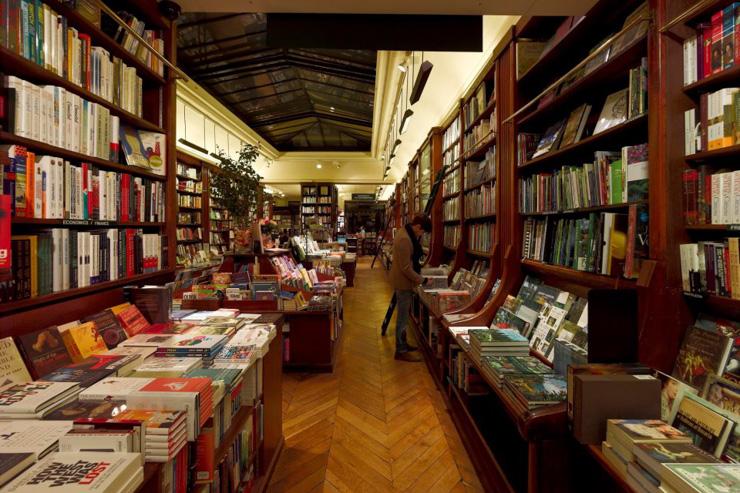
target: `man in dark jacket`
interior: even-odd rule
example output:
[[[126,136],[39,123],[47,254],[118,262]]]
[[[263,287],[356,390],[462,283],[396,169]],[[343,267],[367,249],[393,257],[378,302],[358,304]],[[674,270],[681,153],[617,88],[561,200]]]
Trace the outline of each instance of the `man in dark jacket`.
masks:
[[[395,291],[397,303],[396,346],[395,359],[406,361],[420,361],[418,355],[408,354],[417,349],[407,343],[406,333],[414,290],[418,286],[426,282],[420,274],[421,267],[420,260],[423,254],[420,239],[424,232],[431,233],[432,223],[428,216],[421,214],[417,214],[412,221],[396,234],[393,245],[392,264],[390,275],[390,281]]]

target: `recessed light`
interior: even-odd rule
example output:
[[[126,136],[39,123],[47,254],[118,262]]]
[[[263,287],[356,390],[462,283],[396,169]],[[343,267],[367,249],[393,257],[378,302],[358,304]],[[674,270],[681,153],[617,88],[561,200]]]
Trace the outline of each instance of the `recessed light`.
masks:
[[[321,163],[317,163],[316,166],[317,169],[321,169],[322,168],[322,164]]]

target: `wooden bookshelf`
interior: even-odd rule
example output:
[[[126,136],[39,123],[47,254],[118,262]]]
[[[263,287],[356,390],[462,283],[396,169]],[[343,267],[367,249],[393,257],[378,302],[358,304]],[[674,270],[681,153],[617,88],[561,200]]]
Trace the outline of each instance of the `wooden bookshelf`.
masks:
[[[176,174],[178,205],[178,216],[186,215],[192,218],[199,218],[199,221],[193,221],[188,225],[177,223],[178,235],[197,235],[199,238],[177,238],[177,264],[179,268],[189,267],[202,264],[194,257],[201,252],[206,257],[210,257],[206,247],[208,240],[205,221],[207,216],[206,197],[207,192],[204,167],[203,162],[178,150],[177,157],[177,170]],[[200,205],[186,205],[195,200],[200,200]]]
[[[305,183],[301,184],[301,226],[305,232],[309,232],[309,225],[310,221],[317,221],[323,225],[329,232],[330,239],[313,238],[322,241],[332,241],[337,232],[336,228],[338,216],[338,191],[336,185],[327,182],[325,183]]]
[[[0,130],[0,143],[22,146],[38,155],[48,155],[63,159],[75,166],[86,163],[99,170],[128,174],[135,178],[143,178],[163,186],[164,198],[164,216],[154,221],[128,221],[49,219],[15,217],[11,222],[11,234],[31,235],[49,228],[60,228],[87,231],[93,228],[130,229],[142,230],[146,234],[158,233],[162,239],[161,262],[159,270],[30,298],[2,303],[0,307],[0,326],[10,326],[15,333],[34,328],[40,324],[53,325],[56,319],[73,319],[122,302],[122,286],[156,282],[167,282],[173,278],[175,259],[177,210],[174,205],[175,191],[175,79],[168,69],[163,77],[116,42],[99,27],[70,7],[68,2],[56,0],[43,0],[53,11],[65,18],[68,27],[90,37],[93,47],[102,47],[135,71],[142,83],[141,115],[134,114],[68,79],[20,55],[6,46],[0,46],[0,72],[39,85],[56,86],[87,101],[98,105],[120,119],[120,124],[139,130],[165,134],[161,151],[165,154],[164,175],[153,173],[148,169],[127,165],[122,151],[117,158],[108,159],[92,156],[11,133],[7,126]],[[146,28],[155,30],[164,43],[164,55],[172,64],[176,63],[176,36],[174,26],[160,15],[155,5],[139,0],[112,5],[114,0],[106,0],[106,4],[117,10],[127,10],[145,22]]]

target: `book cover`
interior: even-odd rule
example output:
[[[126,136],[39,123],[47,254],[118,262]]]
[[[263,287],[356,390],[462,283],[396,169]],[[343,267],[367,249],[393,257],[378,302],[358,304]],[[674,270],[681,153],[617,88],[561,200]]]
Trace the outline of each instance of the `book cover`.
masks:
[[[565,401],[567,397],[567,385],[565,380],[562,376],[556,375],[511,375],[506,378],[506,385],[520,395],[519,399],[527,402],[529,406],[538,405],[554,404],[560,402]]]
[[[113,377],[109,377],[80,392],[79,396],[79,400],[86,401],[94,400],[115,399],[123,400],[135,391],[139,390],[154,380],[153,378]]]
[[[637,443],[634,447],[634,455],[637,462],[657,478],[661,478],[664,472],[662,464],[694,464],[717,463],[719,462],[716,458],[700,449],[691,443],[659,442],[650,443]]]
[[[57,452],[35,464],[6,486],[6,491],[14,493],[35,493],[50,490],[63,493],[134,491],[137,483],[130,490],[126,488],[134,477],[140,482],[143,478],[142,457],[140,453],[108,453],[104,454],[79,452]]]
[[[62,333],[62,338],[72,358],[73,362],[80,362],[89,356],[98,352],[105,352],[108,348],[97,330],[94,322],[87,322],[82,324],[72,327]]]
[[[623,444],[631,447],[632,443],[657,441],[675,441],[685,443],[690,443],[690,439],[685,433],[661,420],[653,419],[609,419],[607,423],[607,441],[613,445]]]
[[[106,345],[108,349],[113,349],[121,342],[127,338],[126,332],[123,329],[117,317],[109,308],[95,314],[82,318],[80,322],[93,322]]]
[[[140,139],[139,134],[136,129],[126,125],[120,125],[120,133],[119,138],[121,147],[125,156],[126,164],[143,168],[149,169],[149,160],[147,157],[147,153]]]
[[[481,363],[484,367],[488,367],[497,376],[502,377],[508,374],[552,374],[553,370],[536,358],[528,356],[524,357],[512,356],[482,356]]]
[[[583,104],[571,112],[566,123],[560,145],[561,148],[577,142],[580,138],[579,131],[581,127],[581,121],[587,114],[588,105]]]
[[[692,325],[687,331],[677,357],[673,372],[673,376],[698,389],[702,389],[709,374],[713,373],[721,376],[730,353],[733,343],[732,339],[718,332],[711,332]]]
[[[143,155],[147,161],[148,166],[153,173],[164,176],[166,173],[166,135],[160,133],[140,130],[138,130],[139,143],[140,141]]]
[[[7,453],[31,453],[40,458],[51,450],[55,448],[57,441],[72,428],[72,422],[54,422],[30,420],[3,421],[0,437],[0,451]]]
[[[482,346],[512,346],[527,345],[529,341],[515,329],[473,329],[468,332],[471,337],[471,344]]]
[[[550,126],[543,135],[532,158],[535,158],[553,150],[557,149],[561,138],[563,129],[566,121],[563,119]]]
[[[146,347],[157,348],[166,343],[172,338],[172,334],[156,334],[140,333],[124,341],[121,345],[121,347]]]
[[[127,406],[123,400],[94,400],[86,401],[75,399],[44,416],[43,421],[67,421],[71,422],[78,419],[109,419],[119,414],[125,410]]]
[[[56,326],[39,330],[21,335],[17,339],[19,348],[25,358],[31,373],[34,378],[38,378],[42,375],[46,374],[62,366],[72,363],[72,360],[62,339]]]
[[[216,335],[203,335],[175,334],[158,346],[160,351],[166,352],[181,353],[199,352],[204,351],[208,352],[218,348],[226,343],[228,337]]]
[[[35,456],[31,453],[10,453],[0,452],[0,487],[15,477],[35,462]]]
[[[740,464],[664,464],[666,471],[664,477],[667,485],[680,491],[686,491],[685,486],[688,485],[692,491],[711,493],[720,493],[731,492],[740,490]]]
[[[63,399],[78,389],[78,385],[74,383],[64,382],[44,382],[39,381],[15,384],[10,384],[0,388],[0,416],[7,415],[35,414],[42,411],[50,405]]]
[[[718,377],[715,375],[710,375],[706,383],[702,393],[702,397],[719,408],[734,414],[740,416],[740,383],[723,378]]]
[[[740,459],[740,445],[738,441],[738,431],[733,432],[735,415],[724,412],[709,402],[693,394],[680,394],[678,398],[679,402],[676,412],[672,419],[673,426],[685,433],[693,442],[696,446],[718,458],[725,456],[736,462]]]
[[[657,370],[653,375],[661,381],[661,419],[669,423],[675,414],[679,400],[677,398],[680,392],[690,392],[698,395],[698,390],[677,379]]]
[[[132,337],[142,332],[145,332],[150,326],[149,322],[145,319],[143,315],[135,305],[129,305],[122,310],[116,314],[122,327],[128,336],[128,337]]]
[[[113,417],[113,421],[121,422],[132,421],[137,421],[145,423],[147,430],[147,434],[159,435],[172,433],[179,427],[184,425],[185,413],[181,411],[161,411],[133,409],[127,409]]]
[[[623,89],[607,96],[595,127],[593,133],[595,135],[623,122],[627,121],[628,95],[628,89]]]
[[[17,348],[15,343],[11,337],[0,339],[0,386],[10,383],[18,383],[31,381],[31,376]]]
[[[157,357],[155,358],[149,358],[142,363],[134,372],[134,376],[143,377],[168,376],[179,376],[192,369],[202,366],[202,359],[195,357]]]

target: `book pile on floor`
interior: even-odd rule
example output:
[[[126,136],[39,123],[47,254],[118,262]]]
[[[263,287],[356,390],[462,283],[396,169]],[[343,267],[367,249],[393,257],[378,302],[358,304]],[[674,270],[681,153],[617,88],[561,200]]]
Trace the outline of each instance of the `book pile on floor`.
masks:
[[[69,458],[72,453],[86,475],[96,467],[110,471],[101,484],[97,479],[83,487],[74,482],[85,476],[71,475],[61,491],[86,491],[94,484],[97,491],[134,491],[143,481],[143,462],[163,463],[163,491],[186,491],[194,483],[236,486],[255,473],[255,453],[262,427],[261,362],[277,332],[273,324],[253,323],[260,315],[242,314],[235,310],[178,313],[182,320],[151,324],[142,316],[136,305],[124,304],[97,314],[88,320],[34,331],[17,338],[0,339],[4,365],[0,372],[0,416],[3,431],[0,442],[0,486],[9,482],[1,491],[32,491],[31,484],[46,485],[45,475],[51,477],[54,466],[62,472],[76,468]],[[225,449],[223,442],[232,426],[237,424],[231,445]],[[224,351],[234,348],[234,354],[225,359]],[[95,451],[94,462],[86,456]],[[107,335],[99,333],[98,322]]]

